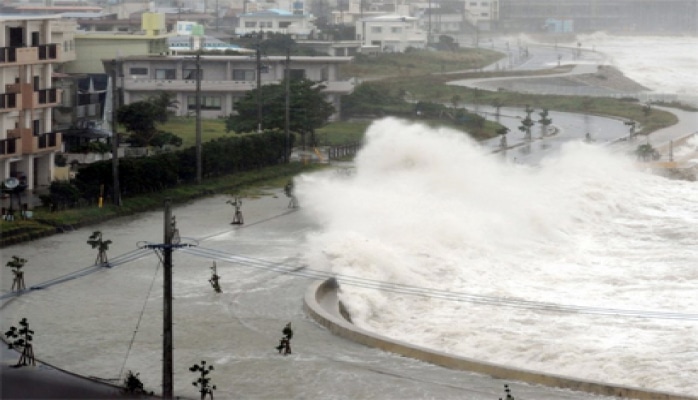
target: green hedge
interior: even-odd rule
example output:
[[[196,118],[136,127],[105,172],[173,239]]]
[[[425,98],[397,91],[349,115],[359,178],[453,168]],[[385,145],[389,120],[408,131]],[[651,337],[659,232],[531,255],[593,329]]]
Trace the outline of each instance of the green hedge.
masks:
[[[220,138],[202,144],[202,178],[212,178],[238,172],[248,171],[278,164],[283,162],[286,148],[285,135],[277,131],[269,131],[259,134]],[[122,196],[127,197],[156,192],[176,186],[181,183],[193,182],[196,177],[196,151],[193,146],[179,151],[140,158],[130,158],[120,159],[119,166],[120,187]],[[112,192],[113,180],[112,161],[108,160],[94,163],[82,168],[77,175],[74,184],[78,189],[81,197],[89,201],[95,201],[102,193],[105,197]],[[291,136],[291,148],[293,144],[293,136]]]

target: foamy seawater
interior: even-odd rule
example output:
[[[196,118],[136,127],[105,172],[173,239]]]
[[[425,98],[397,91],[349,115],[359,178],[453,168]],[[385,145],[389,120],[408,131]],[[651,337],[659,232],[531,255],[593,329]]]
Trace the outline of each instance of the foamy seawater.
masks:
[[[698,91],[698,81],[695,77],[694,71],[698,66],[698,37],[656,36],[615,36],[602,33],[597,33],[589,35],[580,35],[578,39],[585,49],[591,48],[605,54],[613,65],[617,67],[627,76],[653,90],[662,93],[685,94],[695,96]]]
[[[340,276],[352,276],[430,289],[425,297],[344,284],[340,295],[357,325],[401,340],[491,362],[588,379],[686,394],[697,391],[698,356],[694,343],[698,333],[698,300],[694,293],[698,279],[698,194],[695,183],[669,180],[635,170],[633,161],[594,146],[573,142],[535,168],[509,163],[489,154],[461,133],[411,124],[393,118],[376,122],[367,130],[367,144],[357,157],[355,174],[347,177],[333,173],[306,175],[297,180],[299,200],[324,229],[309,236],[307,253],[311,268],[327,269]],[[435,297],[439,290],[460,294],[448,301]],[[562,311],[541,310],[540,303],[562,305]],[[488,301],[476,301],[465,295],[481,296]]]

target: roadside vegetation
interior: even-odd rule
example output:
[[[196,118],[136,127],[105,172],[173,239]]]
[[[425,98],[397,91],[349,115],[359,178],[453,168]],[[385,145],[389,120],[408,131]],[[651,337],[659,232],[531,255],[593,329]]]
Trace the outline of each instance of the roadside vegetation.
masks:
[[[53,211],[46,207],[34,208],[32,219],[11,221],[0,220],[0,247],[27,241],[119,217],[162,208],[165,199],[170,198],[173,203],[185,203],[201,197],[217,194],[234,194],[241,197],[259,197],[284,186],[292,177],[304,172],[311,172],[324,166],[313,164],[291,163],[278,165],[236,174],[207,179],[199,185],[186,184],[146,194],[124,198],[121,208],[106,202],[100,209],[95,201],[82,206]]]

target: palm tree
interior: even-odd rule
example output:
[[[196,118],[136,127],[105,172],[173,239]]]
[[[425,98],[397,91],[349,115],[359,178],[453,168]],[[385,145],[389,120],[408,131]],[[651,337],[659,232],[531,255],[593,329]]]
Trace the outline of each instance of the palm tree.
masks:
[[[543,109],[539,114],[540,118],[538,121],[541,125],[541,136],[545,136],[548,130],[548,126],[552,123],[552,119],[549,116],[548,111],[547,109]]]
[[[12,271],[14,275],[14,278],[11,290],[15,290],[19,291],[25,289],[25,285],[23,275],[24,272],[20,270],[28,260],[19,257],[15,255],[13,255],[11,260],[6,263],[6,267],[12,268]]]
[[[525,132],[525,136],[526,140],[531,140],[531,127],[536,123],[531,119],[531,115],[533,112],[535,110],[528,105],[526,105],[525,111],[527,115],[522,121],[519,127],[519,131]]]
[[[501,136],[500,143],[500,148],[502,149],[506,149],[507,147],[507,138],[506,136],[510,129],[506,127],[501,127],[496,130],[496,133]]]
[[[454,109],[457,109],[460,102],[462,100],[460,95],[456,94],[452,96],[451,101],[452,104]]]
[[[635,151],[635,153],[638,159],[644,162],[647,162],[651,160],[657,160],[662,156],[651,144],[647,143],[638,146]]]
[[[107,265],[108,261],[106,252],[112,242],[111,240],[103,240],[101,231],[95,231],[89,238],[88,242],[86,243],[91,245],[93,249],[96,248],[98,249],[98,255],[95,261],[95,265]]]
[[[495,116],[497,121],[499,121],[500,114],[500,110],[503,105],[503,101],[500,99],[494,99],[491,104],[492,107],[495,108]]]

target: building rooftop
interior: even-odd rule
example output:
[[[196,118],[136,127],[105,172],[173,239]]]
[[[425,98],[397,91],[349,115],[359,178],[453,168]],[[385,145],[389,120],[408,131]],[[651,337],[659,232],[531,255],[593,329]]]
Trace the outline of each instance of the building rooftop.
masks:
[[[348,56],[291,56],[291,60],[295,61],[318,62],[325,62],[323,63],[335,62],[339,63],[352,61],[354,57]],[[191,55],[132,55],[122,57],[121,60],[126,61],[137,61],[141,60],[145,61],[152,60],[168,60],[191,60]],[[217,60],[224,61],[228,60],[233,61],[237,60],[242,61],[256,61],[254,55],[250,56],[242,55],[207,55],[201,55],[201,60]],[[286,56],[264,56],[264,61],[286,61]]]

